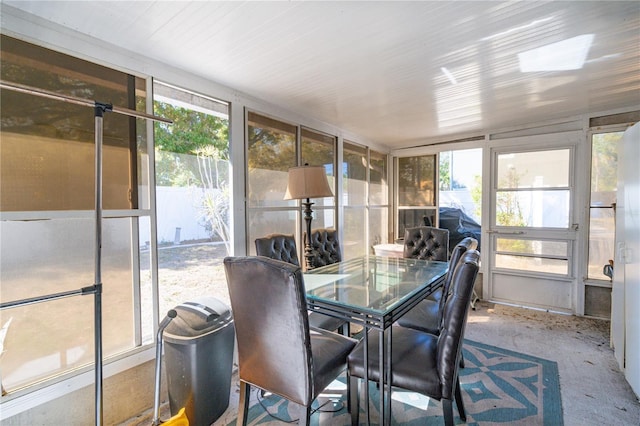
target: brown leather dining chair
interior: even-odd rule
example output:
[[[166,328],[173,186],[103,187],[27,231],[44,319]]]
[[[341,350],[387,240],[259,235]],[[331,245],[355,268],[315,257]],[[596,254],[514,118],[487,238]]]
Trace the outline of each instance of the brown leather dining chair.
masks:
[[[237,425],[247,424],[250,391],[253,386],[280,396],[300,406],[299,425],[309,425],[312,403],[325,388],[345,369],[347,356],[355,345],[356,340],[325,330],[309,328],[305,290],[301,268],[293,264],[258,256],[243,257],[226,257],[224,263],[237,339],[240,391]],[[350,391],[347,385],[347,397]]]
[[[294,235],[284,234],[271,234],[266,236],[255,239],[256,255],[270,258],[287,262],[300,267]],[[348,335],[348,323],[344,320],[316,312],[309,312],[309,323],[311,327],[334,331],[339,329],[342,334]]]
[[[445,299],[443,320],[438,336],[406,327],[393,327],[391,338],[391,386],[413,391],[441,401],[446,426],[453,426],[453,402],[454,398],[461,419],[466,422],[466,416],[464,408],[458,375],[462,344],[474,284],[479,268],[479,253],[475,250],[469,250],[462,257],[453,274],[450,296]],[[364,378],[364,340],[362,338],[348,357],[348,380],[350,388],[350,400],[349,404],[353,425],[358,425],[359,402],[358,389],[358,380]],[[374,331],[368,335],[368,364],[369,380],[379,381],[380,374],[378,352],[380,334]]]

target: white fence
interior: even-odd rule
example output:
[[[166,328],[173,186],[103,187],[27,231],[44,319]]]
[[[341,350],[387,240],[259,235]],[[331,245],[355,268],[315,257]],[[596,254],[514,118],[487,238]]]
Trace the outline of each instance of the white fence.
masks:
[[[177,244],[184,241],[207,239],[211,236],[205,227],[200,210],[203,194],[202,189],[195,187],[191,188],[177,187],[156,187],[157,224],[158,243],[173,243]],[[140,244],[144,246],[150,239],[149,229],[141,226],[140,235]]]

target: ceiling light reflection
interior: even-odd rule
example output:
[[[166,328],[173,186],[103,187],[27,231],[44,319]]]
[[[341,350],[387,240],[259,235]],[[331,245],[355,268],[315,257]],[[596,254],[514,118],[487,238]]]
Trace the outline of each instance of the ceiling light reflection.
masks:
[[[520,26],[511,28],[505,31],[497,33],[487,37],[480,39],[483,41],[487,41],[492,39],[497,38],[510,34],[514,32],[519,31],[530,28],[542,23],[553,20],[555,18],[553,17],[546,18],[535,20],[527,24]]]
[[[588,60],[585,61],[585,63],[594,63],[601,62],[617,58],[622,56],[622,54],[620,53],[615,53],[617,54],[612,54],[606,55]]]
[[[441,75],[437,75],[434,80],[438,128],[440,129],[455,128],[459,131],[471,130],[477,128],[482,122],[482,108],[480,70],[478,64],[472,63],[457,68],[456,74],[465,76],[463,82],[455,84],[447,84],[445,79]]]
[[[564,71],[581,69],[583,66],[595,34],[585,34],[580,36],[575,37],[558,42],[550,44],[518,54],[520,70],[522,72]]]
[[[453,75],[447,68],[443,67],[441,67],[441,70],[443,73],[449,80],[453,85],[457,84],[457,81]]]

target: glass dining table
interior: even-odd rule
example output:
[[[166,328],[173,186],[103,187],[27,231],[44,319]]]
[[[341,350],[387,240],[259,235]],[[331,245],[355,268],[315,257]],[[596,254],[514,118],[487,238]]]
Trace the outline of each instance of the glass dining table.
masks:
[[[379,371],[385,371],[380,376],[380,417],[386,425],[390,420],[390,399],[391,394],[390,377],[391,371],[387,364],[391,357],[391,349],[392,324],[422,300],[441,286],[448,269],[448,263],[444,262],[379,256],[364,256],[306,271],[304,275],[307,302],[309,310],[340,318],[363,327],[365,366],[365,383],[368,383],[368,330],[376,330],[381,334],[379,349]],[[367,384],[364,388],[365,408],[369,425],[369,393]]]

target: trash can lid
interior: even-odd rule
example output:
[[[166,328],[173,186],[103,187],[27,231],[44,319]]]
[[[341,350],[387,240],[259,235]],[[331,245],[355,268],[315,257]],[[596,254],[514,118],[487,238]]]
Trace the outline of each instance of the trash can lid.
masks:
[[[164,336],[171,338],[197,337],[208,333],[209,332],[223,327],[233,320],[230,308],[225,303],[218,299],[211,297],[203,297],[191,301],[185,302],[175,307],[177,315],[167,327],[164,332]]]

